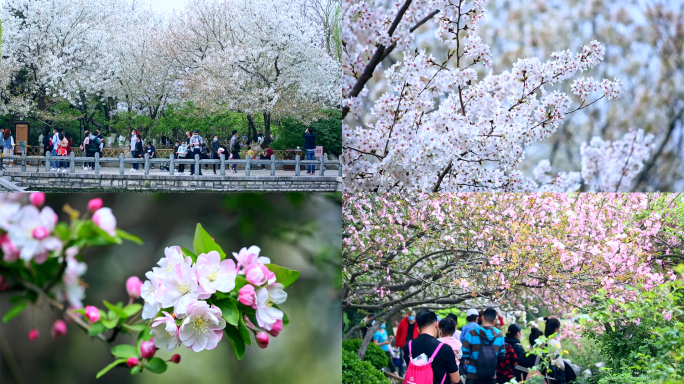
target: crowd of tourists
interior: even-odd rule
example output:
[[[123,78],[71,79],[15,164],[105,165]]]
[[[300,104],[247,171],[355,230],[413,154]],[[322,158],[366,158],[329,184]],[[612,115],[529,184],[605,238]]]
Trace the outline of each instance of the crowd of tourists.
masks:
[[[562,356],[559,338],[561,323],[557,318],[545,318],[544,332],[533,326],[528,338],[529,346],[536,346],[537,339],[542,335],[546,338],[541,347],[548,351],[539,355],[531,354],[521,345],[522,329],[518,324],[509,324],[505,333],[503,317],[493,307],[480,311],[470,308],[466,313],[466,323],[461,329],[457,330],[458,318],[452,313],[442,319],[429,309],[418,313],[408,311],[397,325],[395,336],[388,336],[384,322],[372,337],[373,342],[385,351],[389,359],[388,370],[403,378],[405,384],[448,384],[452,383],[471,384],[493,384],[509,383],[514,377],[519,383],[526,379],[532,367],[548,366],[542,375],[545,384],[568,384],[576,382],[578,368]],[[539,365],[543,355],[545,363]]]

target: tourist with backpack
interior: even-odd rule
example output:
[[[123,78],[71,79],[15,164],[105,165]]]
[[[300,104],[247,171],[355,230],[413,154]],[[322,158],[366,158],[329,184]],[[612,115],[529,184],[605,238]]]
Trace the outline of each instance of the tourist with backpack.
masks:
[[[502,333],[493,326],[497,319],[497,311],[493,308],[487,308],[484,312],[481,320],[483,324],[474,328],[470,328],[463,338],[464,340],[462,348],[466,375],[466,384],[492,384],[496,383],[496,370],[499,361],[504,359],[505,354],[504,345],[504,339]]]
[[[391,343],[394,338],[392,335],[388,337],[386,329],[386,324],[382,323],[379,328],[374,334],[372,339],[375,344],[381,347],[381,348],[385,353],[388,357],[388,365],[390,372],[394,373],[396,370],[395,366],[393,362],[393,357],[391,351]]]
[[[428,309],[419,313],[416,317],[416,323],[419,329],[419,336],[408,342],[403,348],[403,356],[408,367],[404,379],[404,384],[448,384],[461,382],[456,361],[456,356],[451,348],[437,340],[439,333],[439,325],[436,314]]]
[[[451,347],[454,352],[456,356],[457,365],[462,357],[462,345],[459,339],[454,336],[456,329],[456,321],[448,316],[439,322],[439,325],[441,336],[438,340],[439,341],[446,344]]]
[[[522,357],[521,353],[524,353],[524,349],[519,342],[519,336],[515,336],[520,334],[520,328],[515,324],[511,324],[508,329],[508,331],[504,340],[504,351],[505,349],[504,359],[498,363],[496,374],[497,383],[504,384],[512,380],[516,375],[516,367],[519,361]]]
[[[478,325],[478,320],[480,319],[480,315],[477,309],[472,308],[467,310],[466,314],[466,318],[467,324],[464,325],[461,330],[460,339],[461,344],[463,344],[465,336],[469,331],[471,329],[475,329]]]
[[[240,152],[241,147],[240,145],[240,141],[237,130],[233,130],[232,132],[232,136],[230,140],[230,149],[232,156],[233,160],[239,160],[240,158],[239,154]],[[233,164],[232,167],[233,173],[237,173],[237,164]]]
[[[504,340],[506,345],[510,345],[516,355],[516,364],[514,368],[514,376],[519,383],[526,380],[529,369],[538,364],[538,360],[536,355],[531,355],[527,356],[527,353],[520,342],[522,335],[521,327],[516,324],[510,324]],[[533,349],[536,339],[543,334],[535,327],[533,327],[529,336],[529,342]]]
[[[402,348],[402,355],[404,345],[409,341],[419,336],[419,330],[415,320],[416,316],[416,311],[407,311],[404,317],[398,324],[395,342],[395,345]],[[404,372],[404,367],[403,362],[399,367],[399,373],[402,377]]]

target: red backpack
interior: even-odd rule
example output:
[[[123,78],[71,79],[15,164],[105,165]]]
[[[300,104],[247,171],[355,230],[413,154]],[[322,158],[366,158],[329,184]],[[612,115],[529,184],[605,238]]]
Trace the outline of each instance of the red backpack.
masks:
[[[504,344],[505,352],[505,356],[503,361],[499,361],[497,366],[496,373],[496,378],[502,378],[504,377],[509,379],[514,377],[514,370],[517,364],[517,356],[513,348],[510,344],[506,343]]]
[[[409,364],[404,377],[404,384],[433,384],[433,373],[431,364],[437,354],[444,343],[440,343],[431,356],[427,364],[420,366],[414,365],[412,361],[413,359],[411,349],[412,340],[408,343],[409,353]],[[446,378],[446,372],[442,380],[442,384],[443,384]]]

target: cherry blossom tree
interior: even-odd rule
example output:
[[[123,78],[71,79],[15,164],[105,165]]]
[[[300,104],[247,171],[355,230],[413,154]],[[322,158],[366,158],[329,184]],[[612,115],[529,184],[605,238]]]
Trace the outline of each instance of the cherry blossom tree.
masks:
[[[488,17],[483,1],[417,1],[407,0],[387,8],[376,2],[366,1],[345,3],[345,62],[343,68],[344,115],[352,113],[343,127],[346,188],[351,191],[363,190],[388,191],[573,191],[585,185],[588,190],[617,192],[629,189],[633,178],[640,172],[651,149],[652,136],[636,129],[615,142],[604,141],[598,137],[582,145],[582,172],[552,173],[549,161],[540,161],[533,172],[536,181],[523,175],[519,168],[530,146],[552,136],[570,114],[580,111],[603,99],[612,100],[620,97],[622,84],[619,79],[585,77],[575,78],[569,89],[579,99],[574,107],[570,96],[559,88],[562,83],[596,66],[604,60],[605,47],[595,39],[578,46],[579,52],[557,51],[550,53],[552,60],[544,62],[537,58],[519,59],[510,69],[497,74],[476,72],[480,64],[488,71],[494,60],[489,48],[478,35],[480,24]],[[427,51],[415,40],[414,31],[429,27],[439,49]],[[401,54],[387,70],[381,64],[399,50]],[[583,169],[588,164],[599,164],[598,169]],[[366,87],[372,79],[377,90]]]
[[[495,304],[512,311],[541,304],[555,313],[565,314],[589,304],[597,289],[604,289],[612,297],[630,298],[639,293],[631,288],[641,285],[647,291],[674,277],[668,266],[670,256],[681,257],[681,217],[684,206],[680,196],[646,194],[359,194],[346,200],[343,209],[343,308],[374,311],[376,319],[387,319],[407,308]],[[362,324],[348,330],[346,337],[350,337]]]

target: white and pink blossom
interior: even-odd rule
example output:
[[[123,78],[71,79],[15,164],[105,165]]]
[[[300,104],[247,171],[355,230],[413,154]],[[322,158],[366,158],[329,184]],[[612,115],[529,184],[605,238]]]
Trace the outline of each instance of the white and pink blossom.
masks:
[[[173,306],[175,315],[177,316],[185,314],[186,309],[189,304],[197,299],[202,292],[197,280],[195,266],[192,267],[184,263],[179,263],[175,265],[174,269],[165,275],[162,285],[166,288],[166,292],[161,300],[161,305],[165,308]]]
[[[210,306],[204,301],[200,300],[191,302],[187,307],[186,316],[181,325],[179,331],[180,341],[187,347],[196,352],[206,349],[209,350],[214,349],[222,337],[226,323],[222,316],[221,310],[214,305]]]
[[[17,214],[17,218],[16,223],[11,226],[8,233],[8,237],[20,252],[21,259],[28,262],[34,259],[36,263],[40,264],[46,261],[50,251],[61,251],[62,247],[62,242],[56,237],[49,235],[54,229],[58,218],[54,211],[49,207],[44,207],[41,212],[34,205],[26,205]]]
[[[270,331],[278,320],[282,320],[284,315],[282,311],[273,306],[287,301],[287,293],[283,291],[284,285],[276,283],[264,288],[259,288],[256,292],[257,299],[256,318],[259,326],[265,330]]]
[[[154,345],[159,348],[164,348],[169,352],[170,352],[180,345],[179,328],[176,324],[175,319],[172,315],[164,311],[164,316],[155,318],[150,325],[150,334],[154,336]]]
[[[199,298],[207,298],[217,291],[226,293],[232,291],[235,286],[235,282],[237,274],[234,261],[226,259],[222,261],[219,253],[214,250],[206,254],[199,254],[195,265],[200,286],[203,290],[204,296]]]

